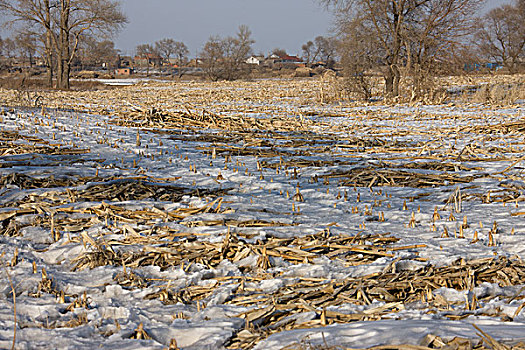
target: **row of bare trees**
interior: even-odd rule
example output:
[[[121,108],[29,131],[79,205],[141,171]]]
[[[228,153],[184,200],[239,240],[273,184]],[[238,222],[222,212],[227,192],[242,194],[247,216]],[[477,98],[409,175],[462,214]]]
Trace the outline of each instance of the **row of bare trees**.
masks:
[[[475,23],[473,14],[477,13],[482,5],[483,0],[322,0],[325,4],[334,6],[337,12],[339,29],[343,35],[344,47],[344,59],[351,69],[350,73],[358,79],[363,79],[363,75],[369,68],[382,67],[382,72],[385,82],[385,94],[390,97],[398,97],[402,74],[411,75],[414,80],[414,88],[417,92],[423,86],[422,80],[429,76],[439,60],[449,60],[449,54],[459,49],[463,38],[470,33]]]
[[[114,34],[128,21],[120,8],[118,1],[110,0],[0,0],[0,11],[6,14],[9,21],[19,35],[24,35],[28,38],[27,43],[44,59],[47,70],[47,79],[49,86],[53,86],[53,78],[56,74],[56,87],[63,89],[70,89],[70,79],[71,65],[77,55],[82,43],[91,38],[106,38]]]
[[[110,64],[117,65],[119,50],[115,48],[114,42],[110,40],[105,40],[99,41],[91,37],[87,37],[79,43],[77,52],[73,64],[84,67],[88,66],[91,67],[96,66],[100,67],[106,64]],[[30,67],[35,66],[35,58],[38,52],[37,49],[39,44],[34,36],[28,33],[22,32],[16,35],[14,39],[8,38],[4,39],[0,38],[0,56],[8,66],[14,63],[26,64]]]
[[[342,62],[348,77],[360,93],[365,97],[371,97],[370,75],[366,72],[380,72],[384,79],[386,96],[396,98],[400,93],[400,83],[404,77],[409,83],[413,98],[428,93],[429,80],[445,68],[452,66],[460,59],[475,56],[485,60],[493,60],[502,63],[513,73],[518,63],[524,59],[525,34],[525,0],[517,0],[514,5],[504,5],[493,10],[481,18],[475,16],[482,12],[485,0],[322,0],[320,1],[335,10],[341,41],[341,50]]]
[[[136,47],[136,52],[138,56],[145,57],[149,55],[157,55],[161,58],[167,61],[174,57],[177,65],[182,65],[187,63],[189,51],[185,43],[180,41],[176,41],[171,38],[166,38],[155,42],[154,44],[141,44]]]
[[[400,93],[401,80],[409,81],[413,96],[423,95],[428,89],[430,79],[460,57],[472,56],[473,47],[477,48],[476,56],[503,63],[510,72],[514,72],[525,60],[525,0],[515,0],[513,4],[500,6],[481,18],[476,18],[484,4],[485,0],[317,0],[335,10],[339,35],[337,39],[320,36],[302,46],[303,56],[307,64],[320,60],[329,63],[336,56],[340,57],[349,78],[366,98],[371,95],[370,72],[379,73],[384,77],[386,96],[397,97]],[[127,19],[120,10],[118,0],[0,0],[0,11],[4,12],[16,31],[16,40],[6,39],[0,42],[0,50],[10,56],[16,46],[30,57],[37,54],[45,60],[48,82],[51,86],[55,75],[58,88],[69,88],[69,77],[72,64],[80,55],[90,62],[99,62],[105,56],[114,56],[116,52],[112,42],[106,39],[123,26]],[[244,61],[252,51],[253,40],[248,26],[241,26],[234,36],[223,37],[211,36],[199,54],[205,71],[211,80],[236,79],[248,71]],[[162,39],[153,44],[137,45],[137,55],[157,54],[167,61],[174,56],[179,66],[187,62],[188,49],[185,44],[171,39]]]
[[[220,37],[218,36],[211,36],[205,44],[199,54],[202,68],[208,77],[213,81],[222,80],[232,80],[240,78],[248,71],[245,61],[252,52],[252,45],[254,41],[251,37],[252,33],[246,25],[240,25],[235,36]],[[169,61],[173,56],[177,65],[181,66],[187,63],[189,51],[186,45],[182,42],[175,41],[174,39],[167,38],[158,41],[153,44],[141,44],[136,47],[136,53],[138,57],[147,60],[147,67],[149,68],[149,58],[153,57],[157,57],[163,60]],[[151,63],[160,63],[155,60]]]

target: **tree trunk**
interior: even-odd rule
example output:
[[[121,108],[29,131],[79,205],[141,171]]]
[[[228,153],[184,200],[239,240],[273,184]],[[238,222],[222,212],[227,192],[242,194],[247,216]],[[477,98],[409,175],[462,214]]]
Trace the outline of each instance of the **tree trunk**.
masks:
[[[385,95],[388,97],[392,97],[393,95],[394,87],[393,89],[394,83],[394,76],[392,70],[388,67],[384,77],[385,81]]]
[[[61,89],[66,89],[66,90],[70,89],[70,66],[67,59],[63,59],[61,64],[60,73],[59,71],[60,77],[60,83],[58,87]]]
[[[62,89],[70,89],[70,64],[68,63],[68,59],[60,57],[59,58],[58,62],[57,77],[57,88]]]
[[[400,72],[397,66],[395,64],[392,68],[394,74],[393,75],[393,87],[392,96],[394,97],[398,97],[399,95],[399,91],[400,81],[401,79]]]
[[[53,88],[53,67],[52,42],[51,19],[51,9],[49,0],[44,0],[45,16],[45,25],[46,29],[45,42],[45,50],[44,48],[45,53],[47,69],[47,83],[49,88]]]
[[[46,48],[45,56],[46,64],[46,76],[47,84],[49,88],[53,88],[53,75],[54,67],[53,56],[51,51],[51,47],[49,45],[49,48]]]
[[[516,73],[515,67],[514,60],[513,60],[509,58],[509,59],[506,60],[506,63],[505,61],[503,62],[506,67],[511,75],[515,73]]]
[[[58,89],[62,89],[63,88],[63,84],[62,80],[63,76],[62,72],[63,70],[63,61],[62,56],[60,50],[57,54],[57,60],[56,65],[57,63],[56,70],[56,86]]]
[[[393,64],[388,66],[385,76],[385,93],[387,97],[397,97],[399,94],[400,77],[400,72],[396,65]]]
[[[71,10],[70,0],[61,0],[60,9],[60,19],[59,42],[57,82],[57,87],[61,89],[70,89],[70,84],[69,80],[70,76],[70,51],[69,28],[70,8]]]
[[[48,87],[51,88],[53,87],[53,72],[52,63],[49,63],[47,67],[46,79]]]

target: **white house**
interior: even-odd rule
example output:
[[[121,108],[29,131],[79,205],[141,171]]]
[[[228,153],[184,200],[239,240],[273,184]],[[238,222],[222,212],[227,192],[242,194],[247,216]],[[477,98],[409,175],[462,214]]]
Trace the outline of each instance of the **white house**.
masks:
[[[244,62],[248,64],[259,65],[263,63],[264,59],[263,57],[253,56],[251,56]]]

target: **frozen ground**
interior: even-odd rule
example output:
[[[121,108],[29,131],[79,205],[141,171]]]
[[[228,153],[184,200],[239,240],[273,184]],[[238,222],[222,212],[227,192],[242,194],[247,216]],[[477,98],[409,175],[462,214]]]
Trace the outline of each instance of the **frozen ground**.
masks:
[[[525,340],[524,282],[520,273],[525,255],[523,210],[525,113],[523,108],[492,108],[481,106],[376,107],[350,108],[325,106],[309,108],[304,117],[311,125],[309,132],[207,130],[198,128],[159,130],[152,126],[138,130],[130,125],[114,125],[111,117],[73,112],[12,110],[5,108],[1,120],[0,174],[3,182],[0,197],[2,267],[0,283],[0,348],[9,348],[13,339],[15,301],[7,275],[11,276],[16,296],[16,349],[61,348],[153,349],[179,346],[184,349],[215,349],[225,347],[276,349],[295,344],[364,347],[385,344],[420,344],[429,333],[448,340],[457,337],[479,339],[474,324],[496,339],[511,344]],[[408,287],[404,298],[380,299],[366,281],[387,274],[403,276],[431,266],[435,269],[482,259],[513,262],[494,274],[498,280],[482,281],[481,273],[466,278],[464,288],[429,284],[424,301]],[[362,290],[346,291],[333,303],[315,298],[312,292],[361,280]],[[135,194],[140,184],[155,190],[139,198]],[[287,299],[287,295],[307,295],[310,299]],[[341,238],[349,238],[339,247],[333,240]]]

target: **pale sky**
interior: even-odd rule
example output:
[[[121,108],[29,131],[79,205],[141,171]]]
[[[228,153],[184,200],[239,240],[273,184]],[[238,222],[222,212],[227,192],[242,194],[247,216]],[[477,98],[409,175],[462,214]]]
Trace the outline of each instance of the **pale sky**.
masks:
[[[329,35],[332,24],[332,15],[314,0],[148,0],[121,0],[122,8],[130,21],[115,39],[116,46],[125,54],[133,54],[137,44],[151,43],[164,38],[171,38],[185,43],[190,51],[190,56],[195,57],[211,35],[229,36],[235,34],[239,25],[247,25],[252,32],[252,36],[256,42],[253,46],[255,53],[261,52],[265,54],[277,47],[287,50],[289,54],[301,54],[301,45],[320,35]],[[510,1],[502,0],[488,0],[487,7],[491,8]]]
[[[302,44],[320,35],[326,35],[329,31],[331,24],[331,14],[313,0],[195,0],[191,1],[173,0],[122,0],[122,8],[128,17],[129,23],[116,39],[116,46],[125,52],[132,53],[137,44],[154,42],[165,37],[184,42],[190,50],[190,55],[194,57],[211,35],[229,36],[235,34],[239,25],[247,25],[252,32],[252,36],[256,42],[253,46],[255,53],[261,52],[265,53],[277,47],[283,48],[292,53],[298,53]]]

